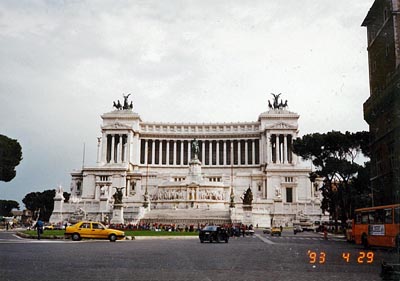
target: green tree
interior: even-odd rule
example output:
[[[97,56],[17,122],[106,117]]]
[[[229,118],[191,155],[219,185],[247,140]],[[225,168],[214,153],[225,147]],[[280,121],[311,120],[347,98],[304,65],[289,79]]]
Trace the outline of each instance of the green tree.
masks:
[[[34,219],[36,219],[40,216],[43,221],[48,221],[53,211],[54,207],[54,198],[56,193],[55,190],[46,190],[42,192],[32,192],[27,194],[22,201],[27,209],[31,210],[34,214]],[[65,199],[64,202],[68,202],[71,193],[63,192],[63,195]]]
[[[11,210],[15,209],[19,209],[19,203],[13,200],[0,200],[0,216],[12,216],[11,211]]]
[[[26,208],[32,211],[34,215],[34,219],[37,219],[39,217],[44,221],[48,221],[51,215],[54,208],[54,204],[55,190],[46,190],[42,192],[32,192],[26,195],[22,201],[25,204]]]
[[[367,161],[364,166],[360,166],[357,172],[357,176],[352,178],[350,185],[350,193],[348,193],[348,199],[351,203],[349,211],[351,213],[351,217],[354,217],[354,210],[358,208],[362,208],[368,206],[373,206],[372,201],[374,196],[374,192],[371,188],[370,179],[370,163],[371,162]]]
[[[364,131],[353,133],[347,132],[343,133],[334,131],[323,134],[317,133],[305,135],[301,138],[297,138],[293,143],[293,152],[307,160],[311,160],[316,169],[314,173],[310,174],[310,180],[315,179],[316,175],[324,179],[324,183],[321,189],[323,196],[321,207],[323,211],[328,211],[335,221],[340,219],[344,222],[351,217],[354,207],[354,203],[351,198],[351,191],[353,183],[360,171],[364,171],[362,166],[355,162],[360,153],[367,157],[369,156],[368,144],[369,140],[369,133]],[[369,186],[359,187],[358,188],[366,188]]]
[[[0,181],[10,182],[16,175],[15,167],[19,165],[20,161],[22,160],[22,156],[21,147],[17,140],[15,140],[3,135],[0,135]]]

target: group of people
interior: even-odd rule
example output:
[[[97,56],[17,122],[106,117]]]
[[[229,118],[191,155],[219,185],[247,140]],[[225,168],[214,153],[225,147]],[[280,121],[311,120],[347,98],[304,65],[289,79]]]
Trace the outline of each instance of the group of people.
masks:
[[[153,223],[127,224],[112,224],[108,227],[121,230],[146,230],[155,231],[190,232],[194,232],[198,231],[208,225],[207,223],[203,224],[188,224],[190,225],[184,224],[177,224],[159,223],[155,222]],[[239,223],[237,224],[223,224],[220,226],[226,230],[230,236],[244,236],[252,232],[254,228],[253,225],[247,225]]]

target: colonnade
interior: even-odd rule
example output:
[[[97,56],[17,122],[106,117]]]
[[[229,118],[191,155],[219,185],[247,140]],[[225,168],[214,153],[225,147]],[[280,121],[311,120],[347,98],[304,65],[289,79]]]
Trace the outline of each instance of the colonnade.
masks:
[[[292,163],[293,161],[292,140],[293,138],[291,134],[267,134],[267,163],[283,164]]]
[[[102,154],[103,152],[102,159],[109,163],[123,163],[127,161],[128,155],[129,146],[126,144],[130,143],[128,141],[129,135],[125,134],[103,134],[103,145]]]
[[[251,138],[247,139],[232,139],[198,140],[199,149],[198,157],[204,166],[256,165],[260,164],[260,139],[256,138]],[[140,153],[140,160],[140,164],[163,165],[188,165],[190,160],[194,158],[192,150],[192,140],[184,139],[158,139],[144,138],[139,140],[140,149],[134,151],[133,154]],[[124,163],[128,162],[130,145],[132,138],[131,134],[126,134],[103,134],[101,156],[102,162],[109,163]],[[288,164],[293,163],[293,155],[292,146],[293,136],[290,134],[273,134],[267,133],[267,141],[263,151],[267,153],[266,160],[268,164]]]
[[[259,150],[259,139],[238,139],[236,140],[198,140],[199,148],[198,157],[202,164],[207,166],[218,165],[256,165],[260,163]],[[187,165],[194,156],[191,147],[192,140],[175,140],[143,139],[141,141],[140,158],[140,164],[163,165]]]

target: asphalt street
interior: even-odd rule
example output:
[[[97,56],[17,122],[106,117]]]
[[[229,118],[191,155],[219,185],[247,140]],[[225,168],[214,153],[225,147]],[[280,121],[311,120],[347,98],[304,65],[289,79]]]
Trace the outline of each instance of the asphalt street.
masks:
[[[393,250],[374,248],[367,251],[357,245],[349,244],[342,239],[331,237],[326,241],[317,233],[300,233],[296,235],[286,230],[281,237],[274,237],[258,232],[256,235],[230,239],[228,243],[200,243],[197,238],[187,239],[147,239],[119,241],[112,243],[107,241],[89,240],[74,242],[67,240],[42,240],[22,239],[9,232],[0,232],[0,280],[147,280],[296,280],[380,280],[380,264],[382,260],[398,260],[398,254]]]

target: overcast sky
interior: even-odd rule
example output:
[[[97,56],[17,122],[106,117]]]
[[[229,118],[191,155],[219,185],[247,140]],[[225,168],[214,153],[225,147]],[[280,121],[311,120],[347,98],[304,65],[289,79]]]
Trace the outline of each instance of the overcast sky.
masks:
[[[181,122],[219,122],[256,121],[260,113],[267,111],[270,93],[282,93],[282,98],[288,100],[289,110],[300,114],[299,127],[301,135],[316,132],[369,130],[363,116],[362,108],[369,95],[366,29],[361,24],[374,0],[326,0],[196,1],[28,1],[2,0],[0,4],[0,133],[18,140],[23,148],[23,160],[17,168],[17,177],[9,183],[0,182],[0,199],[8,199],[20,202],[28,192],[52,189],[61,184],[68,191],[70,184],[70,172],[82,166],[83,143],[86,144],[86,165],[96,162],[96,137],[100,136],[101,114],[112,110],[112,101],[122,98],[122,94],[132,93],[135,111],[146,121]]]

